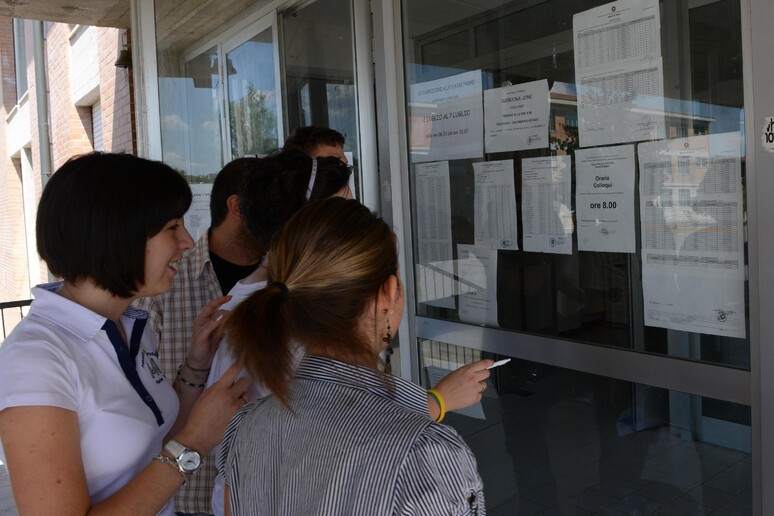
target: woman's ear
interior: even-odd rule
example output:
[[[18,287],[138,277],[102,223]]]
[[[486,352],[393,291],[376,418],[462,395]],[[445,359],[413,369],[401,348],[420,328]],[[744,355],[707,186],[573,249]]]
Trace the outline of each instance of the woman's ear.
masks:
[[[377,309],[381,311],[386,310],[388,311],[392,309],[399,298],[400,294],[400,283],[396,275],[392,274],[385,281],[380,288],[379,293],[379,297]]]

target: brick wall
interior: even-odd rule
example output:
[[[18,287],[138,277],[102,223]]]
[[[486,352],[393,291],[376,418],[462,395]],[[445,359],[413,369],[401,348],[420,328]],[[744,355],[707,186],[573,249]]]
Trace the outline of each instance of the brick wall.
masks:
[[[16,90],[13,27],[11,18],[0,18],[0,76],[2,80],[0,110],[0,172],[0,301],[8,301],[22,298],[28,295],[28,279],[27,262],[20,161],[11,159],[8,153],[8,130],[6,121],[16,105]]]
[[[8,281],[12,280],[15,269],[12,258],[6,251],[15,248],[14,237],[14,222],[10,217],[4,216],[6,212],[10,212],[11,208],[6,206],[14,203],[16,199],[21,199],[20,181],[14,181],[15,174],[12,161],[8,159],[0,159],[0,248],[2,252],[0,256],[0,301],[8,300],[13,291],[13,286],[7,286]],[[12,27],[12,22],[10,18],[0,18],[0,73],[1,84],[0,92],[0,156],[7,157],[7,129],[5,121],[16,103],[15,74],[8,75],[7,70],[14,70],[14,61]]]
[[[4,72],[1,76],[2,80],[2,87],[0,94],[2,97],[3,116],[2,120],[4,120],[16,104],[16,88],[15,73],[11,74],[5,73],[6,70],[10,71],[15,69],[15,64],[13,42],[13,26],[11,18],[0,18],[0,69]]]
[[[68,24],[51,23],[47,35],[46,44],[50,103],[49,108],[53,168],[56,169],[71,157],[92,151],[90,113],[85,109],[78,109],[72,102],[72,86],[70,82],[70,44],[69,37],[72,27]]]
[[[24,231],[21,160],[9,155],[7,118],[16,105],[16,95],[12,19],[0,17],[0,110],[2,114],[0,118],[0,301],[21,299],[29,296],[28,280],[27,243]],[[45,22],[44,29],[49,97],[49,128],[53,171],[72,156],[93,151],[91,108],[74,106],[70,73],[70,35],[73,25]],[[99,61],[99,93],[103,119],[103,135],[105,150],[135,153],[136,139],[133,117],[133,102],[131,86],[131,71],[113,66],[119,51],[128,37],[122,30],[110,28],[94,28],[97,32],[97,41]],[[36,198],[40,196],[41,187],[40,166],[40,150],[37,119],[37,104],[33,54],[33,34],[31,22],[26,22],[28,101],[30,116],[30,130],[29,153],[32,159]],[[41,276],[44,280],[48,277],[45,265],[41,262]]]
[[[107,28],[100,28],[98,36],[99,57],[100,93],[101,105],[103,113],[103,136],[106,151],[135,153],[135,133],[132,112],[133,108],[131,90],[131,69],[118,68],[114,65],[119,53],[124,47],[124,42],[128,42],[128,34],[122,30]]]

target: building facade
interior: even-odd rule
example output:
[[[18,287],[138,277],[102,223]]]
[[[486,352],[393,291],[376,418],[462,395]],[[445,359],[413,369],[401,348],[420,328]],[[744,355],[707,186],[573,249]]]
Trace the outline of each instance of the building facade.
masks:
[[[72,156],[98,150],[135,153],[135,135],[130,68],[116,68],[115,63],[121,50],[128,48],[128,32],[122,29],[74,24],[2,18],[0,22],[0,73],[2,77],[2,106],[4,123],[0,124],[0,148],[3,154],[0,169],[1,196],[0,239],[3,250],[0,260],[0,301],[29,299],[31,286],[47,280],[48,274],[43,263],[38,259],[35,243],[35,217],[37,200],[48,175]]]
[[[767,230],[774,208],[767,199],[774,188],[774,66],[768,56],[774,45],[774,7],[769,0],[480,0],[304,0],[133,0],[86,8],[78,16],[131,29],[138,153],[181,168],[203,201],[214,173],[232,158],[269,152],[295,127],[316,123],[342,131],[357,171],[357,197],[391,222],[399,239],[408,310],[400,329],[400,371],[417,382],[431,383],[446,371],[482,356],[513,359],[495,371],[482,404],[448,418],[474,449],[484,481],[489,511],[494,514],[774,514],[774,495],[764,487],[774,481],[774,360],[774,322],[767,312],[774,303],[774,234]],[[46,17],[73,17],[55,0],[45,0]],[[194,230],[206,228],[202,202],[188,218]]]

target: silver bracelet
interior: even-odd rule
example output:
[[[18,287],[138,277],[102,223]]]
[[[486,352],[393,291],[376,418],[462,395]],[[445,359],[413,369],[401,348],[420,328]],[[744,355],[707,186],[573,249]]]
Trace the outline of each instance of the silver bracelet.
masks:
[[[184,378],[181,374],[181,370],[183,366],[182,363],[177,369],[175,381],[178,381],[190,387],[195,388],[204,388],[206,384],[206,379],[200,384],[196,384]]]
[[[183,485],[185,485],[187,480],[185,473],[181,471],[176,461],[169,458],[164,455],[160,452],[153,458],[159,461],[172,467],[183,477]]]

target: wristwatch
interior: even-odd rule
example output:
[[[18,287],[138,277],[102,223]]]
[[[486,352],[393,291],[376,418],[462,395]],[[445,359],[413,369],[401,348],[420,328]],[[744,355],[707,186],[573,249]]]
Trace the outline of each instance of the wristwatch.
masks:
[[[200,454],[196,451],[188,448],[175,440],[171,440],[164,446],[164,450],[170,454],[174,459],[180,472],[184,474],[191,474],[198,470],[202,463]]]

